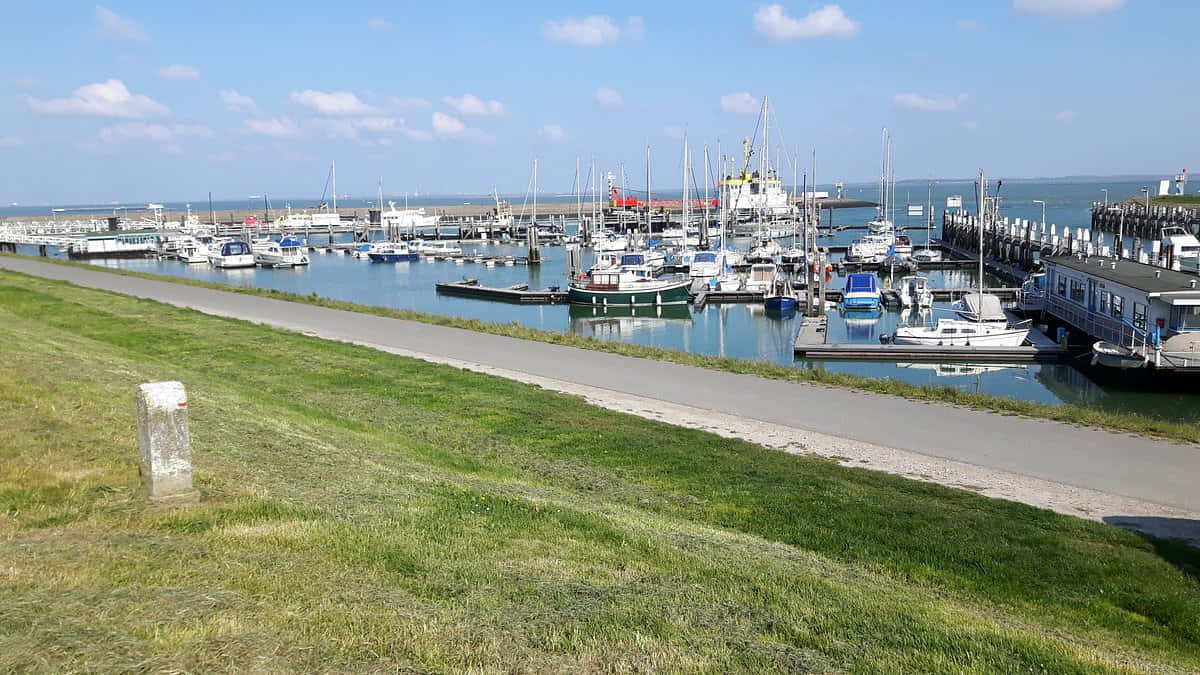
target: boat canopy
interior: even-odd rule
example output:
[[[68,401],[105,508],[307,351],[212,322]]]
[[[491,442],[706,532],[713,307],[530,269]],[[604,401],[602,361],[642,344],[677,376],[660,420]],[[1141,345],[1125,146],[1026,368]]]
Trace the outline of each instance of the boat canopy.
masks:
[[[296,247],[300,247],[303,245],[301,241],[297,239],[288,237],[282,239],[279,243],[280,247],[285,248]]]
[[[878,289],[876,275],[868,273],[853,273],[848,276],[845,289],[845,292],[852,293],[877,293]]]
[[[712,252],[697,252],[693,258],[693,262],[700,263],[716,263],[716,254]]]
[[[623,266],[639,266],[645,264],[645,257],[641,254],[626,254],[621,257],[620,264]]]
[[[964,295],[962,299],[964,313],[973,319],[977,318],[982,321],[1003,321],[1008,320],[1003,310],[1001,302],[998,296],[987,293],[981,294],[977,292]]]
[[[232,241],[223,244],[220,251],[220,255],[224,256],[247,255],[253,254],[248,245],[241,241]]]

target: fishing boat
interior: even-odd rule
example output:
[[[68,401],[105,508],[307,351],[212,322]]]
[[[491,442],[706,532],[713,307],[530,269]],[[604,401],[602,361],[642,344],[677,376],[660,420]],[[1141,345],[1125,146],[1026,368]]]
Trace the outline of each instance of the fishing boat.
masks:
[[[779,276],[777,266],[773,263],[755,263],[750,266],[749,274],[744,284],[744,289],[748,292],[765,294],[771,290]]]
[[[764,308],[767,312],[783,314],[795,312],[798,305],[798,299],[795,292],[787,281],[780,279],[773,284],[772,290],[764,298]]]
[[[367,252],[367,256],[371,262],[393,263],[411,261],[415,261],[419,259],[419,254],[411,249],[406,242],[386,242],[374,244],[372,249]]]
[[[577,280],[572,280],[568,286],[568,301],[572,304],[604,306],[653,306],[685,304],[689,301],[691,280],[685,277],[657,278],[649,266],[623,266],[614,270],[598,271]]]
[[[930,307],[933,303],[933,293],[929,286],[929,281],[927,277],[913,275],[901,277],[896,288],[903,307]]]
[[[842,298],[842,306],[848,310],[874,310],[880,307],[880,293],[876,276],[870,273],[853,273],[848,275]]]
[[[1146,358],[1129,348],[1104,341],[1097,341],[1092,346],[1093,357],[1091,361],[1092,365],[1100,365],[1124,370],[1143,367],[1148,364]]]
[[[743,166],[740,172],[727,175],[719,185],[722,196],[721,203],[726,214],[736,222],[789,215],[796,211],[777,171],[770,165],[769,122],[769,103],[765,96],[761,108],[760,125],[763,130],[761,146],[752,152],[749,138],[743,138]],[[758,153],[759,167],[753,171],[749,163],[753,153]]]
[[[286,237],[277,242],[270,240],[253,242],[252,249],[256,264],[265,267],[291,267],[308,265],[310,261],[299,240],[292,238]]]
[[[219,269],[247,268],[256,266],[254,255],[249,245],[239,240],[233,240],[222,243],[215,253],[210,254],[209,261],[212,266]]]

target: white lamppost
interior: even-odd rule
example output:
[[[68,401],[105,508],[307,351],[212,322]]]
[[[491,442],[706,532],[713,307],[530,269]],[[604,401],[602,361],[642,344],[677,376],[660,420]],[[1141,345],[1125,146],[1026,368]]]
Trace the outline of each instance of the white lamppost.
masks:
[[[1042,208],[1042,218],[1041,223],[1044,230],[1046,221],[1046,202],[1043,200],[1036,200],[1036,199],[1031,201],[1035,204],[1041,204]]]
[[[1108,188],[1102,188],[1102,192],[1104,193],[1104,207],[1105,211],[1107,211],[1108,203],[1108,192],[1109,192]]]

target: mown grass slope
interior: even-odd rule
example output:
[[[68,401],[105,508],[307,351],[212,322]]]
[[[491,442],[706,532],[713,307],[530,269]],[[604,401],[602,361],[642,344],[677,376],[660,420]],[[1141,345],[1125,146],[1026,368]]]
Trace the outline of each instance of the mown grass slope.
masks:
[[[523,384],[11,273],[0,273],[0,645],[0,670],[127,669],[588,670],[1191,671],[1200,667],[1200,557],[1190,550],[1075,518],[614,413]],[[132,394],[140,381],[179,379],[188,386],[200,505],[165,513],[145,509],[132,497],[138,481]]]

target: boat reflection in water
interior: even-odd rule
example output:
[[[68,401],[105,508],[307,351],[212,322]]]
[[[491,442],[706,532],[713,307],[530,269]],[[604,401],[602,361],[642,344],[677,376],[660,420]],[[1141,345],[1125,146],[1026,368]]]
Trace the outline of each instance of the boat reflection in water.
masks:
[[[570,332],[600,338],[617,338],[652,331],[673,323],[692,323],[691,309],[686,305],[669,305],[638,307],[622,306],[611,306],[569,305]]]
[[[884,315],[880,308],[870,309],[842,309],[841,311],[841,318],[845,328],[846,337],[848,342],[872,342],[877,340],[879,319]]]

